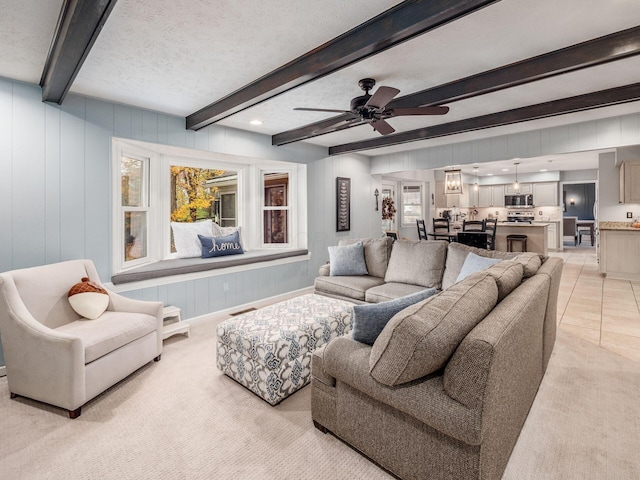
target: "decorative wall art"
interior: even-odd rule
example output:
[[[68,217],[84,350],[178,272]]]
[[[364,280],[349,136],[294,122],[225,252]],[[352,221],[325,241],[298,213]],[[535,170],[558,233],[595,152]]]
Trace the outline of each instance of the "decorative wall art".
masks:
[[[337,220],[336,231],[350,231],[350,178],[337,177],[336,182],[336,188],[337,196],[336,200],[337,210]]]

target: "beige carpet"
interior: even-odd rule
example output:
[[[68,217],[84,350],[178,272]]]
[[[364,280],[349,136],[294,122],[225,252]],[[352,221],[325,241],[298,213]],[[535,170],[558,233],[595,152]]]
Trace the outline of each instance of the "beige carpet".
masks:
[[[390,476],[330,435],[324,435],[312,427],[310,416],[310,391],[308,386],[274,408],[220,373],[215,366],[214,324],[193,325],[191,338],[173,337],[166,341],[162,362],[145,367],[85,406],[79,420],[69,420],[63,411],[24,399],[10,400],[6,377],[0,379],[0,479],[210,479],[386,479]],[[561,332],[547,374],[504,476],[508,480],[545,479],[638,479],[640,473],[640,365]]]

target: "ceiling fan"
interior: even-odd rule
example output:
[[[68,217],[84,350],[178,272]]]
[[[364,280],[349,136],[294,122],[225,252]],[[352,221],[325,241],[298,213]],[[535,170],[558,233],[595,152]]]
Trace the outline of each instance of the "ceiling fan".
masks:
[[[375,80],[371,78],[366,78],[357,82],[365,94],[352,99],[350,103],[350,110],[325,109],[317,108],[294,108],[294,110],[339,113],[352,116],[347,119],[342,118],[336,119],[336,124],[321,129],[328,132],[339,130],[353,126],[368,123],[381,135],[387,135],[396,131],[386,120],[392,117],[422,115],[445,115],[450,109],[445,106],[420,106],[409,108],[397,108],[385,109],[385,106],[401,91],[395,88],[384,86],[380,86],[372,96],[369,92],[375,85]],[[334,126],[341,123],[344,125]],[[319,130],[313,133],[320,133]]]

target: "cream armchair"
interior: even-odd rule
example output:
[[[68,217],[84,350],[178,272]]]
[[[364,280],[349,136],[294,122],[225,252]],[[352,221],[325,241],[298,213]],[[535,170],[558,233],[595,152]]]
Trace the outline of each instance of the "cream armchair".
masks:
[[[67,409],[71,418],[78,417],[84,404],[153,359],[159,362],[162,351],[162,303],[133,300],[111,292],[107,310],[95,320],[84,319],[72,309],[67,298],[68,290],[84,276],[100,285],[100,279],[93,263],[88,260],[75,260],[65,262],[0,273],[0,333],[4,354],[9,388],[12,398],[22,396]]]

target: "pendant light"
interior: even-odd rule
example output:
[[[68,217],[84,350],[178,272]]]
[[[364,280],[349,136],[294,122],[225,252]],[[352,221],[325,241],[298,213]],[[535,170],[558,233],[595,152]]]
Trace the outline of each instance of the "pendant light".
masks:
[[[519,162],[516,162],[514,163],[515,167],[515,182],[513,186],[513,187],[515,191],[519,191],[520,185],[519,187],[518,176],[518,168]]]
[[[479,190],[478,179],[478,168],[480,167],[473,167],[474,171],[475,178],[474,189],[476,192]]]
[[[460,169],[454,170],[445,170],[445,194],[463,194],[463,186],[462,173]]]

